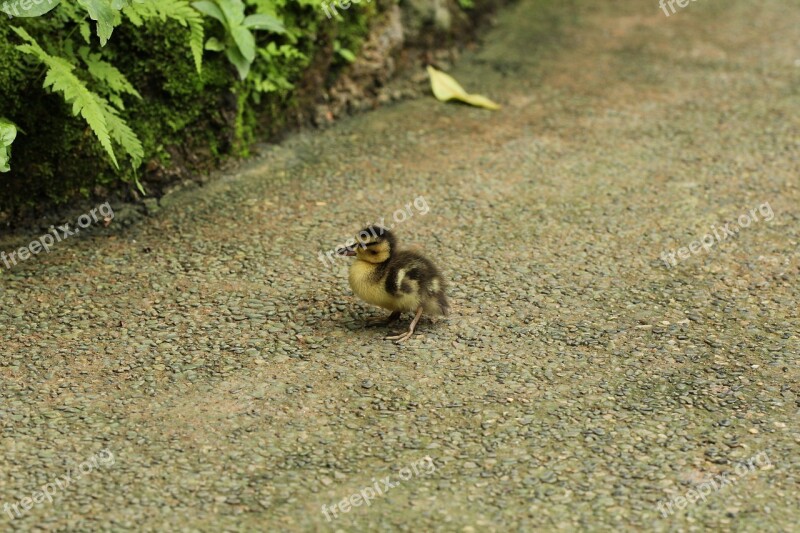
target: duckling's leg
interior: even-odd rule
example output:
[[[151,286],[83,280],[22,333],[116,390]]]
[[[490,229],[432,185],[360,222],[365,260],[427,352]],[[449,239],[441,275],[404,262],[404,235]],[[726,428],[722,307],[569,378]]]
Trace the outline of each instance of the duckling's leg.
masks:
[[[394,311],[387,317],[382,317],[367,319],[365,322],[367,327],[378,326],[382,326],[390,324],[399,319],[401,315],[401,311]]]
[[[421,305],[417,310],[414,318],[409,327],[409,330],[406,332],[398,335],[385,337],[385,340],[393,340],[397,342],[397,343],[401,343],[409,339],[413,335],[416,326],[422,315],[423,311],[423,307]]]

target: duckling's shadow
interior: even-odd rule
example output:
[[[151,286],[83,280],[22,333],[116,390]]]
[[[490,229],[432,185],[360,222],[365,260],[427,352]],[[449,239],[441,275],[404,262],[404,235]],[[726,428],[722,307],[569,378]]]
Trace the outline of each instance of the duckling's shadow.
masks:
[[[382,328],[388,331],[390,335],[396,333],[401,333],[401,330],[406,329],[408,325],[413,319],[413,313],[398,313],[396,318],[393,313],[390,315],[376,315],[365,309],[360,312],[354,311],[350,311],[350,319],[346,325],[347,329],[354,331],[360,330],[364,331]],[[439,323],[448,320],[443,317],[437,317],[437,321],[423,315],[417,325],[416,329],[418,333],[425,333],[425,331],[420,331],[420,326],[434,327]]]

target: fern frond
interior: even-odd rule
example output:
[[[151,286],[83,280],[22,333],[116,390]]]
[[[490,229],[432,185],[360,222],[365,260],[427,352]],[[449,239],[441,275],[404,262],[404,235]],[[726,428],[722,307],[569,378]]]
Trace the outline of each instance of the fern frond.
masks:
[[[62,58],[50,55],[41,48],[34,38],[29,35],[24,29],[17,27],[12,27],[13,31],[29,44],[18,45],[16,48],[20,51],[34,56],[48,67],[43,86],[58,92],[62,92],[67,103],[71,103],[74,116],[80,115],[84,118],[110,157],[115,167],[120,168],[114,153],[103,110],[100,97],[89,90],[85,85],[73,72],[74,66]]]
[[[116,109],[105,101],[102,104],[105,120],[107,124],[110,136],[118,145],[122,147],[131,159],[132,166],[135,170],[140,165],[144,157],[144,150],[141,142],[138,137],[122,118],[120,118]]]
[[[49,55],[23,28],[12,27],[13,31],[28,44],[15,46],[19,51],[32,55],[48,67],[43,86],[55,92],[61,92],[66,102],[72,105],[72,111],[75,116],[80,115],[88,124],[109,156],[115,168],[119,169],[119,165],[113,149],[112,140],[118,143],[131,158],[133,163],[138,166],[143,158],[143,148],[136,135],[119,116],[114,108],[102,97],[88,89],[82,80],[73,73],[75,67],[63,58]]]
[[[141,99],[143,98],[122,73],[115,67],[111,64],[102,60],[100,54],[90,54],[88,48],[82,47],[79,51],[80,56],[86,65],[89,72],[95,79],[105,84],[108,90],[115,96],[120,93],[129,94]]]
[[[141,26],[144,19],[153,18],[158,18],[163,21],[170,19],[190,29],[189,44],[198,74],[202,72],[202,61],[204,38],[203,16],[192,7],[187,0],[137,0],[123,9],[124,14],[137,26]]]

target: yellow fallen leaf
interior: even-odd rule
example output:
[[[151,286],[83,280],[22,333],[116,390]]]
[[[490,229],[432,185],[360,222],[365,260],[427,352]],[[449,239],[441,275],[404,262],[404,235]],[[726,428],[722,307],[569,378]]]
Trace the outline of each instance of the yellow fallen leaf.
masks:
[[[431,82],[431,86],[435,97],[441,101],[458,100],[474,106],[493,110],[497,110],[502,107],[484,96],[467,93],[455,79],[443,72],[439,71],[429,65],[427,69]]]

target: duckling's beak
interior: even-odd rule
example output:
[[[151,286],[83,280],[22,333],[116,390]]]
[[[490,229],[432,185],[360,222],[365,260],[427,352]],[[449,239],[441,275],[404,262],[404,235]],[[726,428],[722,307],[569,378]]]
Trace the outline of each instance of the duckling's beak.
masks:
[[[338,255],[343,256],[354,256],[358,255],[356,253],[355,246],[345,246],[338,249]]]

